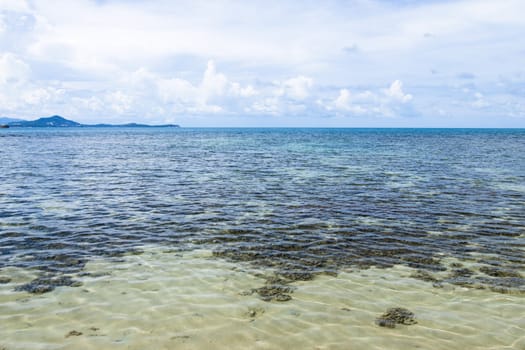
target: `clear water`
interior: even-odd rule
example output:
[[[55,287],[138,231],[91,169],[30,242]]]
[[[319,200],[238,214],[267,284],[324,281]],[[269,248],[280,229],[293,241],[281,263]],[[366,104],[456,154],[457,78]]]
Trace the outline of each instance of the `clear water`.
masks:
[[[59,320],[43,323],[57,330],[57,339],[48,340],[51,331],[30,320],[32,332],[22,336],[23,318],[51,319],[66,301],[84,298],[82,290],[114,291],[145,278],[140,266],[171,266],[196,251],[207,250],[206,262],[214,268],[192,268],[171,276],[154,268],[146,276],[163,300],[158,300],[148,287],[131,294],[127,303],[148,300],[146,309],[156,313],[168,297],[175,304],[182,276],[194,276],[192,293],[197,310],[209,299],[219,308],[195,325],[189,335],[165,330],[170,336],[156,344],[156,348],[179,346],[202,349],[207,343],[192,332],[201,329],[201,334],[235,334],[214,345],[246,347],[347,348],[342,339],[355,338],[354,348],[383,348],[393,344],[391,336],[405,331],[398,348],[410,347],[422,339],[433,339],[433,348],[453,348],[444,329],[458,299],[477,300],[486,307],[473,308],[451,320],[467,327],[487,328],[482,338],[457,338],[457,348],[518,348],[524,344],[525,325],[522,320],[525,285],[525,130],[423,129],[166,129],[128,128],[42,129],[10,129],[0,130],[0,307],[5,330],[0,330],[0,349],[24,348],[113,347],[120,344],[136,349],[155,342],[146,336],[115,337],[102,344],[89,337],[88,321],[77,327],[85,327],[83,335],[65,337]],[[374,319],[389,306],[410,306],[412,300],[419,323],[390,330],[374,325]],[[237,268],[234,298],[227,299],[215,279],[202,278]],[[127,320],[124,328],[159,329],[160,325],[108,308],[109,315],[121,314]],[[320,303],[340,310],[358,308],[364,314],[336,317],[324,328],[320,327],[333,311],[317,308]],[[268,321],[262,333],[239,332],[234,320],[250,323]],[[276,326],[287,321],[291,314],[277,310],[288,307],[297,324],[276,338]],[[491,326],[499,330],[506,320],[513,320],[504,335],[486,338]],[[344,335],[340,328],[350,321],[367,324]],[[344,293],[367,302],[358,306],[340,302]],[[86,298],[82,309],[100,310],[95,299]],[[491,324],[467,325],[493,312]],[[258,317],[244,317],[252,302],[257,303]],[[170,319],[164,312],[152,316],[161,324]],[[226,323],[234,325],[217,333],[213,325]],[[450,300],[435,306],[430,295]],[[384,278],[392,284],[368,290]],[[104,330],[120,324],[108,317]],[[350,294],[355,285],[365,286],[361,294]],[[71,312],[66,325],[83,317]],[[283,339],[293,336],[304,340],[289,344]],[[308,340],[314,324],[318,340]],[[191,324],[191,313],[178,321]],[[231,319],[221,309],[236,310]],[[118,265],[127,273],[119,280]],[[47,298],[67,298],[54,304]],[[30,311],[26,309],[28,300],[35,305]]]

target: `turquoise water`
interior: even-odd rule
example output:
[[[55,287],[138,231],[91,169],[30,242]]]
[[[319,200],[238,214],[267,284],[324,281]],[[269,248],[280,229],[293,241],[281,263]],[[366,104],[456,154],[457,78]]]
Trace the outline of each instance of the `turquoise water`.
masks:
[[[499,348],[519,349],[525,343],[523,317],[525,282],[525,130],[459,129],[221,129],[123,128],[23,129],[0,129],[0,322],[0,349],[74,348],[206,348],[209,336],[222,338],[215,348],[346,348],[348,336],[357,342],[354,348],[402,348],[432,345],[432,349]],[[386,330],[373,322],[387,307],[407,307],[415,312],[419,324],[398,326],[395,330]],[[179,331],[167,328],[176,313]],[[142,306],[129,315],[129,305]],[[104,315],[104,320],[94,320],[94,314]]]
[[[449,282],[493,288],[507,288],[523,291],[524,281],[518,272],[524,268],[525,186],[525,130],[421,129],[150,129],[143,128],[12,129],[0,132],[0,243],[1,267],[12,266],[37,269],[53,277],[79,272],[92,257],[125,254],[144,244],[168,245],[178,249],[206,248],[214,251],[217,256],[279,269],[281,276],[293,280],[309,279],[317,272],[336,272],[342,266],[389,266],[402,264],[428,271],[446,270],[439,260],[446,256],[465,259],[476,253],[485,273],[479,274],[450,272]]]

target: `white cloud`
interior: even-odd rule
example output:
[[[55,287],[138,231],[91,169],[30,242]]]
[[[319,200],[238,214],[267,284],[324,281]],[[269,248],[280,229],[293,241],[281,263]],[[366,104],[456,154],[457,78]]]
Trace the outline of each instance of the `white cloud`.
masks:
[[[16,55],[8,52],[0,55],[0,111],[11,111],[34,105],[45,105],[52,102],[55,102],[60,95],[63,94],[63,90],[50,87],[38,87],[30,80],[31,76],[31,70],[29,65]]]
[[[477,91],[474,95],[475,99],[471,104],[474,108],[484,108],[489,106],[490,105],[486,100],[482,94],[478,92]]]
[[[331,101],[326,102],[319,100],[317,104],[329,111],[333,111],[353,115],[366,115],[393,116],[399,114],[399,106],[406,104],[412,100],[412,95],[403,93],[402,82],[396,79],[387,89],[381,89],[375,93],[368,90],[353,93],[348,89],[344,88],[339,90],[339,95]]]
[[[19,57],[12,53],[0,54],[0,113],[5,114],[15,112],[20,113],[37,107],[39,112],[60,101],[65,93],[64,89],[53,86],[40,86],[31,80],[31,71],[30,66]]]
[[[81,108],[81,110],[86,111],[98,112],[103,110],[105,103],[99,98],[95,96],[92,96],[88,98],[75,98],[73,99],[73,103],[77,106]]]
[[[525,25],[521,14],[525,12],[525,2],[520,0],[403,1],[399,2],[357,0],[302,3],[286,0],[278,4],[255,0],[248,3],[227,0],[207,1],[179,0],[176,6],[169,0],[102,1],[94,0],[0,0],[0,113],[23,113],[42,115],[41,108],[47,108],[57,114],[73,111],[79,120],[87,115],[103,118],[154,118],[164,116],[221,114],[242,116],[259,114],[279,116],[326,115],[328,111],[340,115],[369,115],[396,116],[420,110],[425,114],[439,115],[437,106],[447,106],[447,116],[454,115],[499,116],[498,108],[521,113],[524,109],[516,102],[524,95],[522,82],[498,86],[498,79],[523,71],[522,57],[525,40]],[[472,95],[478,90],[483,92],[482,96]],[[410,82],[408,89],[401,81]]]
[[[46,88],[40,88],[25,90],[22,94],[22,101],[27,104],[32,105],[41,105],[59,100],[64,94],[66,92],[62,89],[59,89],[51,87]]]
[[[175,109],[177,112],[206,113],[218,113],[226,110],[218,105],[227,102],[233,98],[238,99],[248,98],[257,95],[257,91],[251,85],[243,86],[238,82],[230,81],[225,74],[217,72],[215,61],[211,60],[208,62],[202,78],[199,84],[193,84],[185,79],[175,78],[165,78],[156,76],[148,78],[154,80],[160,96],[164,102],[175,104]]]
[[[198,103],[200,99],[199,88],[193,85],[189,82],[187,80],[175,78],[171,79],[164,79],[158,78],[156,82],[157,83],[158,91],[160,96],[164,102],[173,102],[194,103]]]
[[[254,112],[260,114],[278,115],[280,111],[281,107],[280,106],[280,102],[279,98],[275,97],[267,97],[262,99],[254,101],[250,107],[246,108],[246,112]]]
[[[232,82],[230,86],[229,94],[233,96],[250,97],[258,95],[258,91],[251,85],[247,85],[246,87],[242,87],[239,83],[235,82]]]
[[[374,100],[376,98],[368,91],[364,93],[353,96],[348,89],[341,89],[338,96],[335,100],[333,106],[338,110],[347,111],[356,114],[365,114],[367,111],[367,109],[359,104],[359,101],[365,101],[369,98]],[[332,109],[332,107],[328,105],[328,109]]]
[[[384,90],[384,94],[391,99],[398,102],[405,103],[411,100],[413,96],[409,94],[405,94],[402,89],[402,82],[399,80],[395,80],[388,89]]]
[[[301,75],[294,78],[287,79],[283,82],[279,91],[279,94],[298,100],[303,100],[309,96],[310,90],[313,85],[313,79]]]
[[[227,1],[206,2],[178,0],[176,7],[171,1],[109,1],[101,5],[95,1],[35,0],[30,10],[37,15],[40,25],[38,36],[29,49],[35,56],[46,57],[57,47],[66,47],[72,54],[67,60],[72,66],[96,69],[109,68],[118,69],[120,62],[131,63],[150,62],[159,57],[186,55],[215,58],[222,61],[240,61],[283,65],[290,67],[333,59],[342,53],[343,48],[355,48],[359,42],[359,52],[377,53],[377,59],[391,50],[409,52],[415,48],[425,49],[430,45],[440,45],[445,40],[460,44],[497,35],[491,28],[500,24],[524,27],[520,14],[525,11],[525,4],[520,0],[494,1],[490,0],[418,3],[411,6],[399,6],[376,2],[351,1],[343,4],[335,2],[304,4],[285,0],[279,5],[256,0],[249,4]],[[433,33],[432,42],[424,37],[424,33]],[[444,53],[435,58],[450,57]]]
[[[109,103],[110,107],[114,112],[118,114],[122,114],[130,110],[132,106],[133,99],[131,96],[127,95],[121,91],[116,91],[106,94],[106,99],[107,103]]]
[[[0,3],[0,11],[10,11],[25,12],[29,11],[29,7],[26,0],[1,0]]]
[[[207,68],[205,72],[200,88],[204,101],[208,101],[208,100],[213,98],[222,96],[226,93],[229,82],[225,75],[220,73],[217,73],[214,61],[210,60],[207,64]]]
[[[251,92],[248,96],[252,97],[252,101],[250,105],[245,107],[244,111],[248,113],[272,115],[294,115],[303,113],[308,109],[307,105],[316,106],[311,99],[311,95],[313,84],[313,79],[302,75],[282,80],[277,80],[264,86],[260,86],[257,90],[252,91],[251,86],[246,89]]]
[[[30,73],[30,67],[25,62],[20,59],[15,55],[11,53],[0,54],[0,84],[20,84],[25,82],[28,80]]]

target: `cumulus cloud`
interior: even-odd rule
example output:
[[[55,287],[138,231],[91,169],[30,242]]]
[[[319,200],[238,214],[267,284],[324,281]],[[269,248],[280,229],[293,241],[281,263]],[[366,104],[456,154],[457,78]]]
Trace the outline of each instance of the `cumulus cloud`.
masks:
[[[259,94],[254,87],[250,85],[243,85],[239,82],[231,81],[225,74],[218,72],[214,60],[209,60],[201,81],[196,85],[187,80],[179,78],[171,78],[167,79],[159,76],[152,78],[155,82],[160,96],[164,102],[173,104],[175,109],[180,112],[183,111],[195,113],[217,113],[227,111],[227,109],[219,105],[225,103],[232,103],[232,99],[242,99],[251,97]]]
[[[250,84],[243,84],[230,80],[225,74],[218,72],[214,61],[209,60],[200,84],[196,85],[184,80],[178,79],[176,84],[180,93],[178,96],[185,96],[184,102],[189,104],[188,110],[192,112],[223,113],[243,113],[241,112],[277,115],[281,113],[290,112],[294,113],[304,109],[300,102],[309,99],[314,80],[302,75],[274,82],[265,86],[255,87]],[[161,80],[158,82],[162,85],[165,81]],[[166,93],[161,88],[161,93]]]
[[[257,97],[253,99],[251,105],[244,108],[245,112],[256,114],[277,115],[295,115],[304,113],[310,107],[315,107],[312,93],[314,84],[312,78],[302,75],[298,76],[274,81],[270,84],[263,85],[258,89],[256,94],[251,95]]]
[[[303,100],[307,98],[313,85],[313,79],[301,75],[296,77],[285,80],[281,85],[278,94],[284,96],[297,100]]]
[[[39,87],[41,88],[30,89],[23,92],[21,96],[24,103],[31,105],[42,105],[47,103],[54,102],[62,98],[64,94],[65,90],[51,87],[45,88]]]
[[[73,100],[73,104],[81,109],[81,110],[91,112],[99,112],[103,110],[105,105],[105,104],[100,98],[95,96],[93,96],[86,98],[74,97]]]
[[[265,84],[252,91],[252,88],[245,89],[245,95],[249,96],[251,103],[241,110],[249,114],[268,115],[295,115],[304,113],[310,107],[316,107],[312,97],[313,79],[299,74],[298,76],[274,81],[268,84]]]
[[[226,92],[227,87],[229,82],[225,75],[220,73],[217,73],[214,61],[210,60],[207,64],[207,67],[203,79],[201,83],[201,88],[202,96],[205,101],[217,96],[218,97],[223,96]]]
[[[397,80],[392,83],[388,89],[384,90],[384,92],[385,96],[386,96],[393,101],[404,103],[408,102],[412,99],[412,95],[408,94],[405,94],[402,89],[402,82],[399,80]]]
[[[281,104],[279,98],[274,96],[275,97],[267,97],[253,102],[253,104],[245,109],[246,112],[254,112],[260,114],[278,115],[281,110]]]
[[[126,112],[131,108],[133,100],[131,96],[127,95],[121,91],[117,91],[106,94],[106,100],[109,104],[111,109],[118,114],[122,114]]]
[[[333,111],[340,113],[354,115],[368,115],[391,116],[398,114],[399,110],[399,106],[409,103],[412,99],[412,95],[406,94],[403,90],[401,80],[395,80],[387,89],[381,89],[377,92],[373,92],[368,90],[363,91],[353,92],[345,88],[339,90],[339,95],[334,99],[327,102],[321,100],[317,101],[320,106],[329,111]]]
[[[65,93],[64,89],[53,86],[40,86],[31,80],[31,71],[30,67],[26,62],[16,55],[12,53],[0,54],[0,113],[19,112],[24,112],[38,106],[39,110],[44,110],[49,106],[59,102]]]
[[[195,86],[188,81],[183,79],[175,78],[167,79],[158,78],[156,81],[158,92],[163,101],[166,102],[198,103],[202,101],[203,99],[199,93],[199,88]]]
[[[525,36],[513,35],[525,31],[522,14],[525,10],[525,2],[518,0],[498,1],[472,0],[389,3],[384,1],[316,2],[301,3],[285,0],[278,4],[255,0],[249,3],[221,0],[212,2],[178,1],[176,7],[170,0],[134,1],[52,0],[0,0],[0,114],[42,115],[44,109],[60,115],[70,111],[80,122],[85,118],[124,118],[128,121],[162,121],[182,115],[245,116],[257,115],[288,116],[317,115],[322,125],[322,115],[370,115],[393,116],[419,110],[429,113],[446,105],[448,115],[485,115],[499,116],[497,108],[513,110],[512,115],[524,114],[521,103],[524,84],[520,81],[498,85],[498,79],[523,71],[522,59]],[[476,83],[467,92],[458,91],[458,86],[466,82]],[[410,82],[408,90],[401,81]],[[478,90],[483,92],[482,96],[473,95]]]
[[[377,96],[369,91],[353,94],[347,89],[341,89],[338,97],[334,100],[333,104],[333,108],[337,110],[349,112],[353,114],[366,114],[370,108],[366,107],[377,100]],[[332,109],[332,106],[329,106],[329,109]]]
[[[26,82],[29,77],[30,73],[30,67],[24,61],[20,59],[15,55],[11,53],[0,54],[0,84],[20,84]]]
[[[233,81],[230,85],[230,94],[234,96],[249,97],[250,97],[258,95],[258,91],[251,85],[246,85],[248,86],[243,87],[238,83]]]
[[[146,68],[140,68],[131,73],[122,72],[120,78],[108,83],[107,86],[101,84],[96,94],[89,94],[82,84],[67,90],[56,86],[46,86],[31,79],[31,70],[28,64],[14,54],[7,53],[0,56],[0,85],[9,86],[10,93],[1,92],[0,101],[2,110],[19,112],[23,105],[25,110],[36,109],[52,104],[69,106],[61,109],[71,113],[71,117],[80,117],[85,120],[98,116],[117,121],[120,115],[123,121],[130,121],[135,116],[157,118],[173,118],[173,115],[190,114],[252,114],[263,115],[296,114],[304,111],[312,95],[313,79],[302,75],[257,85],[231,80],[227,75],[219,71],[214,60],[209,60],[204,69],[200,80],[194,81],[175,76],[170,76],[153,72]]]

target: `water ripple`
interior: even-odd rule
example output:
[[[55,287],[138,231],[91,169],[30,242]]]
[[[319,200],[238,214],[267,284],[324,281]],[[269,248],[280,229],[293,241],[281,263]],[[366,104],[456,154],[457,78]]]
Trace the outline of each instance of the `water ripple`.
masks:
[[[119,256],[135,251],[144,244],[168,245],[181,250],[204,246],[214,251],[216,256],[275,269],[284,281],[310,279],[314,273],[335,273],[342,267],[387,267],[399,264],[411,266],[427,272],[449,271],[447,277],[438,281],[508,292],[524,292],[525,242],[525,130],[444,130],[200,129],[144,129],[18,130],[14,129],[0,131],[0,268],[11,266],[40,269],[45,274],[58,275],[79,272],[92,256]],[[442,260],[449,257],[473,263],[469,269],[446,265]]]

